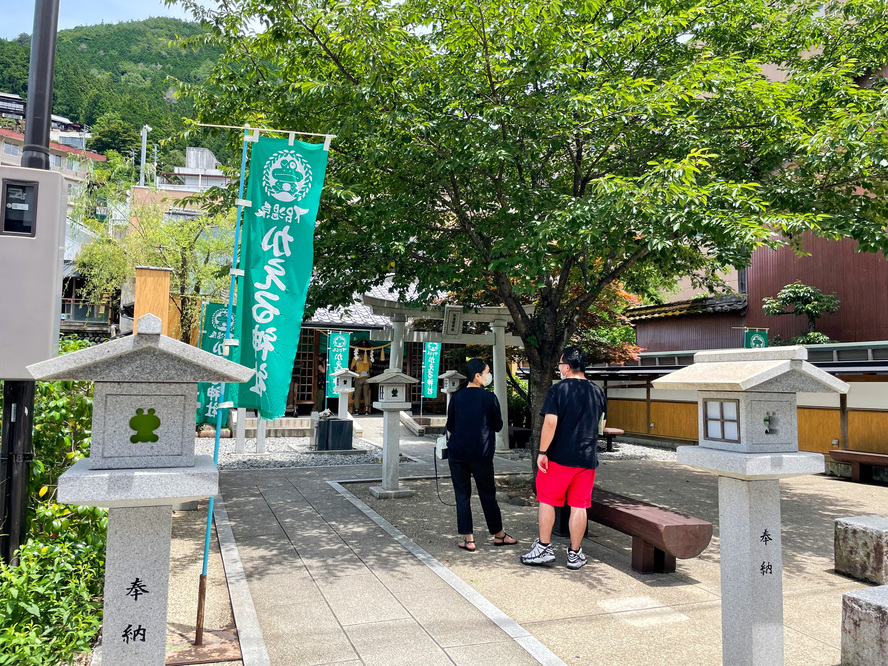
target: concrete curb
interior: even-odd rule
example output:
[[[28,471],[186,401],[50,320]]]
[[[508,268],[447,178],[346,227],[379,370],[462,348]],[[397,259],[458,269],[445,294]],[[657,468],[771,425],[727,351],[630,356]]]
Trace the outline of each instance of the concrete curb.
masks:
[[[477,591],[452,572],[433,556],[419,546],[365,503],[347,490],[340,482],[328,480],[328,484],[347,499],[406,549],[422,562],[451,587],[499,627],[539,663],[545,666],[568,666],[562,660],[525,629]],[[365,480],[356,480],[349,482],[361,483]]]
[[[243,666],[270,666],[271,662],[267,651],[238,550],[229,522],[223,499],[220,495],[215,497],[213,515],[229,592],[230,599],[242,655]]]

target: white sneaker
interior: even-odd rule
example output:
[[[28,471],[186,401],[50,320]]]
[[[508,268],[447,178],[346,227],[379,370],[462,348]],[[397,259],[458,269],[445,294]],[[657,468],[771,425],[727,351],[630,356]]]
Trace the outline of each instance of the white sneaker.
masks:
[[[555,556],[554,549],[551,544],[543,546],[538,538],[536,538],[531,549],[527,554],[521,556],[521,562],[526,565],[536,565],[545,564],[555,561]]]
[[[587,564],[587,559],[583,552],[582,547],[576,552],[572,551],[569,547],[567,550],[567,568],[573,570],[579,569]]]

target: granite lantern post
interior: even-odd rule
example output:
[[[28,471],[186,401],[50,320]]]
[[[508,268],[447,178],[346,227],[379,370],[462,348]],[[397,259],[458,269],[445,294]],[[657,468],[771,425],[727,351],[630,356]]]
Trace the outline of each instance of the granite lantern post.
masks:
[[[254,371],[161,334],[161,319],[148,313],[138,320],[136,334],[27,367],[36,380],[94,380],[92,435],[89,458],[77,462],[58,479],[58,502],[109,508],[104,595],[103,664],[110,666],[159,666],[165,663],[172,505],[217,495],[219,474],[211,456],[194,456],[197,382],[246,382]]]
[[[807,350],[801,346],[760,349],[698,352],[694,363],[653,382],[653,388],[698,390],[699,446],[678,447],[678,462],[718,473],[723,662],[726,666],[770,666],[784,664],[783,631],[782,552],[779,479],[824,472],[824,459],[821,454],[798,451],[797,392],[846,394],[849,385],[806,362]]]
[[[355,391],[353,384],[354,379],[359,375],[345,367],[331,374],[335,382],[334,392],[339,396],[338,418],[348,420],[348,403],[349,395]]]
[[[399,485],[399,469],[400,411],[411,408],[409,386],[420,381],[395,369],[389,368],[381,374],[368,380],[368,383],[379,384],[379,400],[373,403],[373,407],[383,412],[383,455],[382,486],[371,486],[370,491],[376,498],[396,498],[407,497],[413,494],[413,490]]]
[[[465,379],[465,376],[455,370],[449,370],[439,375],[439,379],[442,380],[442,391],[446,396],[446,412],[449,412],[449,406],[451,397],[458,389],[461,381]]]

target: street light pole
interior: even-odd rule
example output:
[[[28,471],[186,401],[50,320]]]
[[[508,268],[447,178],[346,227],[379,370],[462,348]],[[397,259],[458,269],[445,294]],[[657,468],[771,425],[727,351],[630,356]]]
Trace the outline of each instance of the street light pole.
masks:
[[[140,175],[139,187],[144,187],[145,183],[145,169],[147,145],[147,134],[153,129],[146,124],[141,128],[141,152]]]

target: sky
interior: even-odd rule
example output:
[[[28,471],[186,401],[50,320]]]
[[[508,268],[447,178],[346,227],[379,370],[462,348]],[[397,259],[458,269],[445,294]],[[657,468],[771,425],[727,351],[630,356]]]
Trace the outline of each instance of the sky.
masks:
[[[179,18],[189,18],[188,14],[179,6],[168,7],[160,0],[60,0],[59,19],[59,29],[67,29],[82,25],[90,25],[143,19],[153,16],[169,16]],[[30,34],[33,30],[35,0],[0,0],[0,14],[4,17],[0,24],[0,38],[11,39],[24,32]]]

